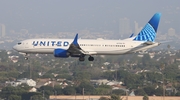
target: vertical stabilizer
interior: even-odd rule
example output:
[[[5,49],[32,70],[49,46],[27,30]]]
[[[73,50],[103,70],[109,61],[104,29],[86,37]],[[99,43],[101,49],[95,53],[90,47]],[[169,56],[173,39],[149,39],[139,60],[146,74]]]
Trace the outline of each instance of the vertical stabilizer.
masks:
[[[149,41],[153,42],[155,40],[156,36],[156,34],[158,27],[161,15],[161,13],[158,13],[154,14],[154,15],[144,27],[140,32],[134,39],[136,41]]]

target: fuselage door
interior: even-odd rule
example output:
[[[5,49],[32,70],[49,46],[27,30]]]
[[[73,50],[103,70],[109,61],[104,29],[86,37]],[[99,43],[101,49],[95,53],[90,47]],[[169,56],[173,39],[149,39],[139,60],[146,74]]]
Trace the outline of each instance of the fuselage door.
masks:
[[[29,48],[28,42],[24,42],[23,44],[25,48]]]

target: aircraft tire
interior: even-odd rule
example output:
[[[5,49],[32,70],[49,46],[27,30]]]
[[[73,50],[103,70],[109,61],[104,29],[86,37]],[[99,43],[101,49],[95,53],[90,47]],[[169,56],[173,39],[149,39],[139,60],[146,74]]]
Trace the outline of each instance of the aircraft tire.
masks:
[[[23,58],[26,60],[28,60],[28,57]]]
[[[91,56],[87,59],[90,61],[94,61],[94,57]]]

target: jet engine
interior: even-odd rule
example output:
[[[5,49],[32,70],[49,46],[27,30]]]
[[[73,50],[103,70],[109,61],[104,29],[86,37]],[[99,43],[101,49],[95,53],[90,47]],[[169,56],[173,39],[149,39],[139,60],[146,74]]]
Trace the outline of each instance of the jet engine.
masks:
[[[67,50],[61,49],[54,49],[54,56],[56,57],[60,57],[65,58],[69,57],[69,52]]]

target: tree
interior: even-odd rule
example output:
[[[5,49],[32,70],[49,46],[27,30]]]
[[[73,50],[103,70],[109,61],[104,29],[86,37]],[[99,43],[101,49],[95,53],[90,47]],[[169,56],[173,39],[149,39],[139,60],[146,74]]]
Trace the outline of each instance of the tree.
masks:
[[[112,93],[118,95],[126,95],[126,91],[119,89],[115,90],[113,90]]]
[[[144,88],[145,93],[150,96],[154,95],[155,91],[155,87],[153,86],[148,86]]]
[[[167,46],[168,50],[169,53],[170,51],[171,45],[170,47],[169,43]]]
[[[179,70],[177,66],[172,64],[171,66],[165,68],[164,71],[164,77],[168,79],[176,79],[179,74]]]
[[[54,91],[53,87],[49,86],[41,86],[39,90],[39,92],[43,93],[44,95],[45,93],[45,97],[48,98],[49,98],[49,95],[51,95],[55,92]]]
[[[60,95],[64,94],[63,91],[62,87],[58,85],[55,85],[54,88],[54,95]]]
[[[117,73],[118,80],[125,80],[126,77],[131,75],[132,74],[127,71],[120,69],[122,70],[118,70]]]
[[[81,82],[85,81],[89,81],[90,79],[90,75],[88,73],[84,72],[75,72],[74,74],[73,72],[74,80],[75,84],[78,86]]]
[[[148,66],[150,63],[151,59],[149,55],[150,54],[144,54],[143,59],[142,57],[142,62],[144,66]]]
[[[157,81],[162,79],[162,75],[158,73],[152,72],[146,72],[146,79],[154,83],[158,82]]]
[[[54,77],[51,73],[47,73],[43,75],[42,78],[54,78]]]
[[[88,69],[87,70],[91,76],[91,79],[97,79],[101,78],[102,74],[102,70],[100,68],[96,67],[92,67]]]
[[[146,95],[144,95],[143,98],[143,100],[149,100],[149,97]]]
[[[38,92],[25,92],[27,93],[23,93],[21,96],[22,100],[32,100],[32,99],[34,100],[36,99],[35,98],[39,98],[35,100],[43,100],[40,98],[42,97],[42,93]],[[33,98],[34,98],[34,99],[33,99]]]
[[[105,73],[104,71],[102,77],[109,80],[114,80],[114,77],[113,72],[109,71],[106,71]]]
[[[111,96],[111,100],[123,100],[119,98],[121,97],[118,95],[112,94]]]
[[[24,93],[28,91],[20,87],[16,87],[8,86],[6,87],[4,87],[1,92],[1,98],[9,98],[10,94],[13,95],[20,96]],[[14,96],[10,97],[12,98],[16,97]]]
[[[180,96],[180,91],[179,91],[174,95],[176,96]]]
[[[144,90],[145,89],[139,89],[135,90],[135,95],[138,96],[142,96],[146,94]]]
[[[43,95],[33,95],[33,97],[32,95],[30,100],[43,100],[45,99],[41,96]]]
[[[68,87],[64,88],[63,93],[66,95],[72,95],[76,94],[76,92],[75,88],[71,86],[66,86]]]
[[[8,100],[21,100],[21,96],[15,95],[10,95],[8,98]]]
[[[109,98],[105,97],[100,97],[100,99],[98,100],[111,100]]]
[[[111,86],[105,85],[100,85],[99,87],[95,88],[95,94],[98,95],[109,95],[110,94],[112,90]]]
[[[81,82],[81,84],[76,88],[77,92],[78,93],[83,94],[83,88],[84,90],[84,94],[93,94],[94,90],[94,88],[92,84],[86,81],[85,81]]]
[[[163,94],[163,89],[164,88],[160,87],[156,89],[154,94],[157,96],[162,96]]]
[[[18,87],[23,89],[27,91],[28,91],[32,88],[30,86],[25,83],[22,83],[22,84],[18,86]]]

